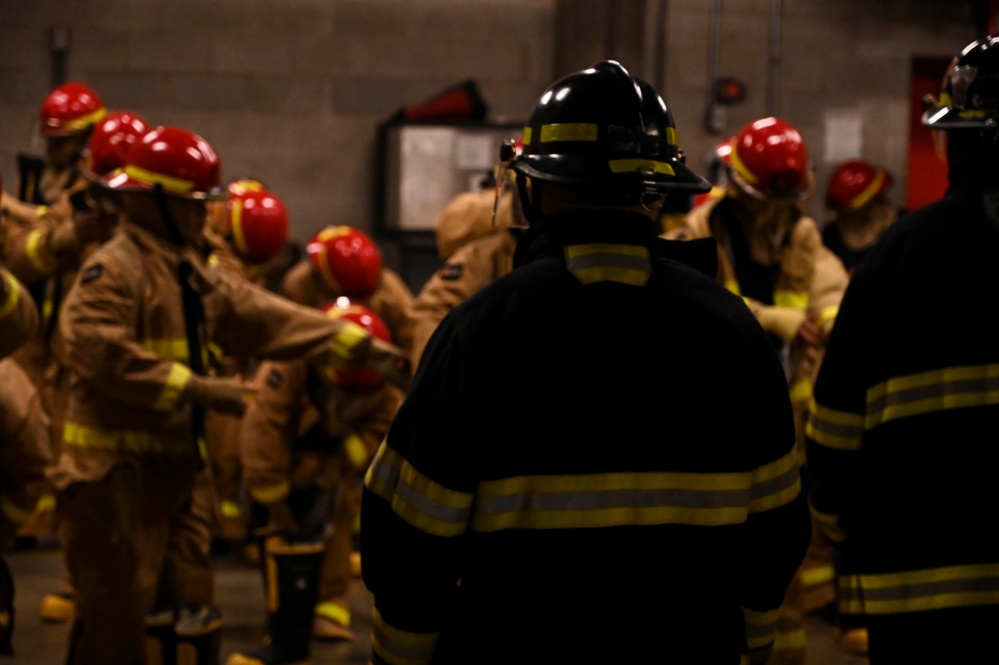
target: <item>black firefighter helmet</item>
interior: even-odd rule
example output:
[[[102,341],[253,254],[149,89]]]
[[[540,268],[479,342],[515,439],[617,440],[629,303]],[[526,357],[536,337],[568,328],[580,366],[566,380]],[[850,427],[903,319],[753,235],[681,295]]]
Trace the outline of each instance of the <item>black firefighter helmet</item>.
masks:
[[[999,121],[999,35],[994,35],[971,42],[954,58],[944,78],[938,101],[929,96],[925,100],[925,110],[921,120],[923,124],[933,129],[966,129],[985,128],[995,130]]]
[[[505,160],[516,173],[544,182],[594,190],[629,192],[666,192],[700,193],[710,191],[710,183],[687,167],[680,149],[673,117],[662,98],[649,83],[631,76],[618,62],[608,60],[556,81],[541,96],[524,131],[522,153],[515,156],[508,146]]]

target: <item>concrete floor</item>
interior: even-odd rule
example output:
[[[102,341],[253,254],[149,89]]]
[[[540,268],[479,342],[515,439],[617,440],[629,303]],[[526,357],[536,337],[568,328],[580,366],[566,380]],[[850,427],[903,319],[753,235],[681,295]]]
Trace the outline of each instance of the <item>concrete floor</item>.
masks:
[[[56,549],[36,549],[16,552],[7,557],[16,585],[15,610],[14,657],[10,662],[28,665],[60,665],[64,663],[68,625],[42,622],[38,613],[42,597],[59,589],[62,572],[61,551]],[[258,569],[243,562],[235,554],[220,554],[215,557],[217,576],[217,597],[225,623],[222,640],[222,664],[228,655],[236,651],[247,652],[257,647],[265,633],[263,589]],[[350,591],[355,630],[359,639],[353,643],[325,643],[314,641],[312,645],[312,664],[317,665],[365,665],[370,661],[371,597],[360,580],[355,580]],[[809,625],[808,665],[868,665],[868,659],[847,655],[838,648],[832,635],[832,628],[820,619],[812,618]]]

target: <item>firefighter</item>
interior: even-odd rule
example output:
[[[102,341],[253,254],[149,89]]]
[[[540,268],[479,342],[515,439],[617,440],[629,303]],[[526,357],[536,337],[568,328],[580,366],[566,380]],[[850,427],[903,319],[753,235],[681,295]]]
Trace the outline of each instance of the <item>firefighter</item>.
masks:
[[[338,372],[328,375],[296,361],[263,363],[257,373],[260,390],[247,408],[242,430],[245,483],[252,497],[268,510],[268,533],[284,537],[265,544],[263,555],[274,563],[263,567],[268,599],[282,598],[280,604],[268,606],[268,639],[266,645],[253,654],[235,654],[227,665],[274,665],[300,662],[308,657],[310,637],[329,640],[354,640],[348,594],[354,522],[358,519],[363,475],[404,397],[401,391],[370,372]],[[318,578],[318,583],[296,590],[287,574],[292,560],[282,555],[282,545],[318,540],[322,543],[321,555],[311,557],[310,579]],[[323,308],[329,316],[346,318],[364,326],[373,336],[391,342],[387,325],[369,307],[341,298]]]
[[[741,295],[784,358],[794,412],[799,453],[804,464],[804,427],[812,385],[848,278],[840,261],[823,245],[816,223],[802,211],[813,184],[807,149],[799,132],[783,118],[765,117],[746,124],[732,139],[728,150],[717,150],[718,157],[729,166],[724,196],[707,200],[689,213],[686,223],[672,237],[683,239],[715,237],[718,249],[718,280],[736,295]],[[832,553],[817,527],[813,529],[813,544],[792,584],[783,611],[770,665],[780,665],[805,662],[806,653],[805,617],[827,606],[836,599]]]
[[[0,357],[6,357],[10,355],[33,336],[38,326],[38,313],[23,284],[6,270],[0,267]]]
[[[412,346],[411,311],[413,296],[409,288],[397,273],[383,264],[381,251],[371,237],[357,228],[345,225],[330,225],[315,233],[305,246],[307,256],[290,269],[283,279],[280,293],[295,302],[310,307],[317,308],[339,297],[344,297],[367,304],[386,322],[398,347],[409,352]]]
[[[775,613],[808,542],[809,522],[794,447],[794,426],[782,367],[762,331],[743,303],[715,282],[713,265],[697,269],[666,257],[656,218],[664,195],[705,192],[710,184],[683,165],[671,112],[656,91],[612,60],[555,81],[540,99],[525,130],[523,155],[508,149],[529,228],[518,243],[513,269],[448,314],[432,337],[404,401],[366,476],[361,525],[363,579],[374,596],[374,663],[642,662],[719,663],[761,662],[773,637]]]
[[[999,464],[999,453],[988,437],[999,414],[992,383],[999,351],[999,313],[987,304],[993,296],[994,261],[999,249],[996,227],[999,222],[999,133],[999,36],[995,35],[969,43],[952,61],[938,99],[929,98],[921,123],[945,136],[949,186],[943,199],[903,216],[890,226],[853,274],[817,380],[809,422],[807,444],[813,507],[824,530],[841,551],[838,570],[840,613],[868,627],[870,664],[984,661],[994,647],[991,630],[999,620],[999,600],[994,592],[999,560],[999,544],[989,523],[999,497],[993,471]]]
[[[412,314],[412,365],[415,371],[426,344],[439,323],[450,310],[489,284],[512,270],[513,255],[517,240],[525,225],[515,187],[503,190],[497,201],[496,191],[462,193],[451,199],[439,213],[435,221],[435,238],[439,256],[444,263],[423,286],[413,301]],[[522,139],[514,142],[514,152],[522,149]],[[500,183],[509,186],[509,181]]]
[[[183,509],[204,459],[203,414],[208,409],[239,413],[256,386],[234,378],[211,375],[210,359],[215,346],[236,357],[300,358],[321,366],[371,368],[403,386],[410,370],[399,350],[371,337],[359,326],[328,318],[205,265],[204,254],[205,200],[220,195],[218,158],[206,140],[180,127],[157,127],[132,146],[122,169],[98,180],[117,197],[123,214],[116,234],[89,257],[69,294],[59,323],[68,359],[69,393],[60,459],[48,474],[57,491],[66,558],[76,593],[76,614],[70,638],[68,663],[116,665],[143,662],[145,621],[154,608],[174,520]],[[194,615],[194,624],[177,624],[177,640],[188,640],[193,662],[206,663],[217,657],[219,617],[209,612]]]
[[[851,273],[858,263],[869,251],[883,231],[894,221],[898,214],[898,208],[889,195],[889,191],[893,183],[893,176],[883,168],[860,159],[854,159],[842,163],[833,171],[827,187],[826,204],[833,216],[822,231],[823,242],[842,262],[847,271]]]

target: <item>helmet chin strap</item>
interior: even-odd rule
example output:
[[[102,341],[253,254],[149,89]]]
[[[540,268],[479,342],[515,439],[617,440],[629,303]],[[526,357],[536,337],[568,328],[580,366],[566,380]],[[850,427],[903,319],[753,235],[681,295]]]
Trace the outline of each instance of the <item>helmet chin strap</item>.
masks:
[[[170,238],[173,242],[181,246],[186,244],[184,239],[169,209],[166,198],[166,195],[161,184],[158,183],[154,185],[152,192]]]
[[[518,177],[516,180],[522,211],[524,216],[530,225],[536,225],[542,216],[541,212],[540,189],[538,181],[532,184],[533,192],[529,192],[527,186],[527,177]]]

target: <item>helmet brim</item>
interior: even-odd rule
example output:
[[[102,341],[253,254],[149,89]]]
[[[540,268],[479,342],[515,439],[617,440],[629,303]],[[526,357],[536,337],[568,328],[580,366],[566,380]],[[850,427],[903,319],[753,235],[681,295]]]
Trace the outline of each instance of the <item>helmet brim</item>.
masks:
[[[126,172],[119,170],[112,173],[105,177],[98,177],[97,182],[106,188],[120,192],[151,193],[154,189],[154,185],[133,178]],[[179,191],[164,187],[162,191],[172,196],[192,200],[215,201],[226,198],[227,190],[221,187],[214,187],[205,191]]]
[[[986,127],[996,127],[998,113],[981,110],[968,110],[947,106],[931,106],[925,110],[921,117],[921,121],[923,125],[932,129],[972,129]]]

